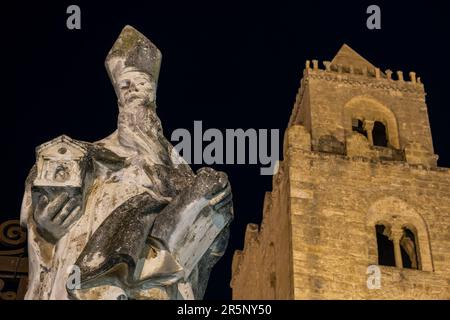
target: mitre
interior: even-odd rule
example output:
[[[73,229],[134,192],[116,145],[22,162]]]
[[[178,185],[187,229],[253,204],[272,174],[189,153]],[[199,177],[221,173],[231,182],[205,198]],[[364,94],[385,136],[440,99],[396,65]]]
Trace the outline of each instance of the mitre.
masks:
[[[159,50],[151,41],[133,27],[126,25],[123,29],[106,58],[105,65],[116,92],[118,88],[118,76],[124,72],[133,70],[143,72],[149,75],[156,85],[158,80],[162,56],[161,52]]]

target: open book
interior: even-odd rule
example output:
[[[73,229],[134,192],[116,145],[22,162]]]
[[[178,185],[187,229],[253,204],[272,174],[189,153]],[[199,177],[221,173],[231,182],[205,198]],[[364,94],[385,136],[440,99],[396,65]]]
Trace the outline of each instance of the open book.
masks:
[[[113,285],[134,290],[138,287],[145,286],[144,282],[163,285],[179,279],[187,279],[199,261],[217,237],[228,225],[232,218],[232,213],[221,213],[214,211],[210,203],[212,201],[200,196],[195,192],[182,192],[167,205],[158,203],[146,192],[131,198],[113,211],[94,233],[76,262],[81,272],[81,283],[82,289],[91,288],[103,285]],[[171,267],[148,278],[142,275],[141,262],[147,255],[149,237],[155,240],[166,254],[165,263]]]

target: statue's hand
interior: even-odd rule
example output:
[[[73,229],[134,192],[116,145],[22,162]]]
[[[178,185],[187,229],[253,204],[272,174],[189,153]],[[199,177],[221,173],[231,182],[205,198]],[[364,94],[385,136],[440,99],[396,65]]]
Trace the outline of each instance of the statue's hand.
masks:
[[[196,182],[195,182],[200,190],[202,191],[204,197],[209,200],[209,204],[213,207],[214,210],[223,213],[230,211],[232,215],[232,196],[231,189],[227,175],[225,173],[217,171],[211,168],[202,168],[197,171]]]
[[[45,195],[41,195],[36,206],[34,213],[34,219],[36,222],[39,230],[44,237],[48,240],[54,242],[61,238],[69,229],[72,225],[81,215],[81,201],[79,196],[70,198],[68,192],[64,192],[51,201]]]

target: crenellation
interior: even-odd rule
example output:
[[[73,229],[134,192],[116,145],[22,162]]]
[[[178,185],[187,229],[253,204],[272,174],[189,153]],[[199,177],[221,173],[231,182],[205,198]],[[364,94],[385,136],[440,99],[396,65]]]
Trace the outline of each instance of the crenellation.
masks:
[[[259,226],[256,224],[248,224],[246,229],[245,238],[245,243],[249,246],[251,245],[258,240],[259,230]]]
[[[313,70],[318,70],[319,68],[318,64],[318,60],[312,60],[313,64]]]
[[[392,77],[393,72],[392,71],[388,69],[388,70],[385,71],[386,75],[387,75],[387,79],[389,80],[393,80]]]
[[[306,60],[305,65],[305,69],[308,70],[310,69],[311,65],[311,64],[310,60]]]
[[[345,74],[350,76],[354,75],[371,79],[374,78],[381,81],[386,80],[396,82],[409,84],[414,85],[418,85],[422,84],[417,77],[415,72],[409,72],[409,80],[405,79],[402,71],[396,71],[397,79],[392,79],[393,72],[388,69],[383,73],[380,68],[367,68],[369,67],[357,68],[352,65],[348,65],[340,64],[334,65],[329,61],[324,61],[322,62],[324,69],[319,68],[319,64],[318,60],[312,60],[313,68],[311,69],[311,63],[308,59],[305,66],[305,75],[313,73],[307,71],[320,72],[324,71],[328,73]],[[343,78],[342,81],[348,80]]]

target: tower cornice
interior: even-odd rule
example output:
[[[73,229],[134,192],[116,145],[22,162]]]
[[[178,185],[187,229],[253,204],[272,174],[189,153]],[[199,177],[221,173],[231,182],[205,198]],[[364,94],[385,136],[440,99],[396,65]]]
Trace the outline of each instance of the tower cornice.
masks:
[[[304,69],[304,80],[306,83],[310,79],[316,79],[334,82],[339,82],[350,86],[354,86],[378,89],[399,91],[399,92],[416,95],[420,98],[424,98],[426,94],[424,89],[424,85],[421,83],[410,81],[388,79],[380,76],[379,78],[374,77],[369,74],[363,75],[353,73],[337,72],[332,70],[310,69]]]

